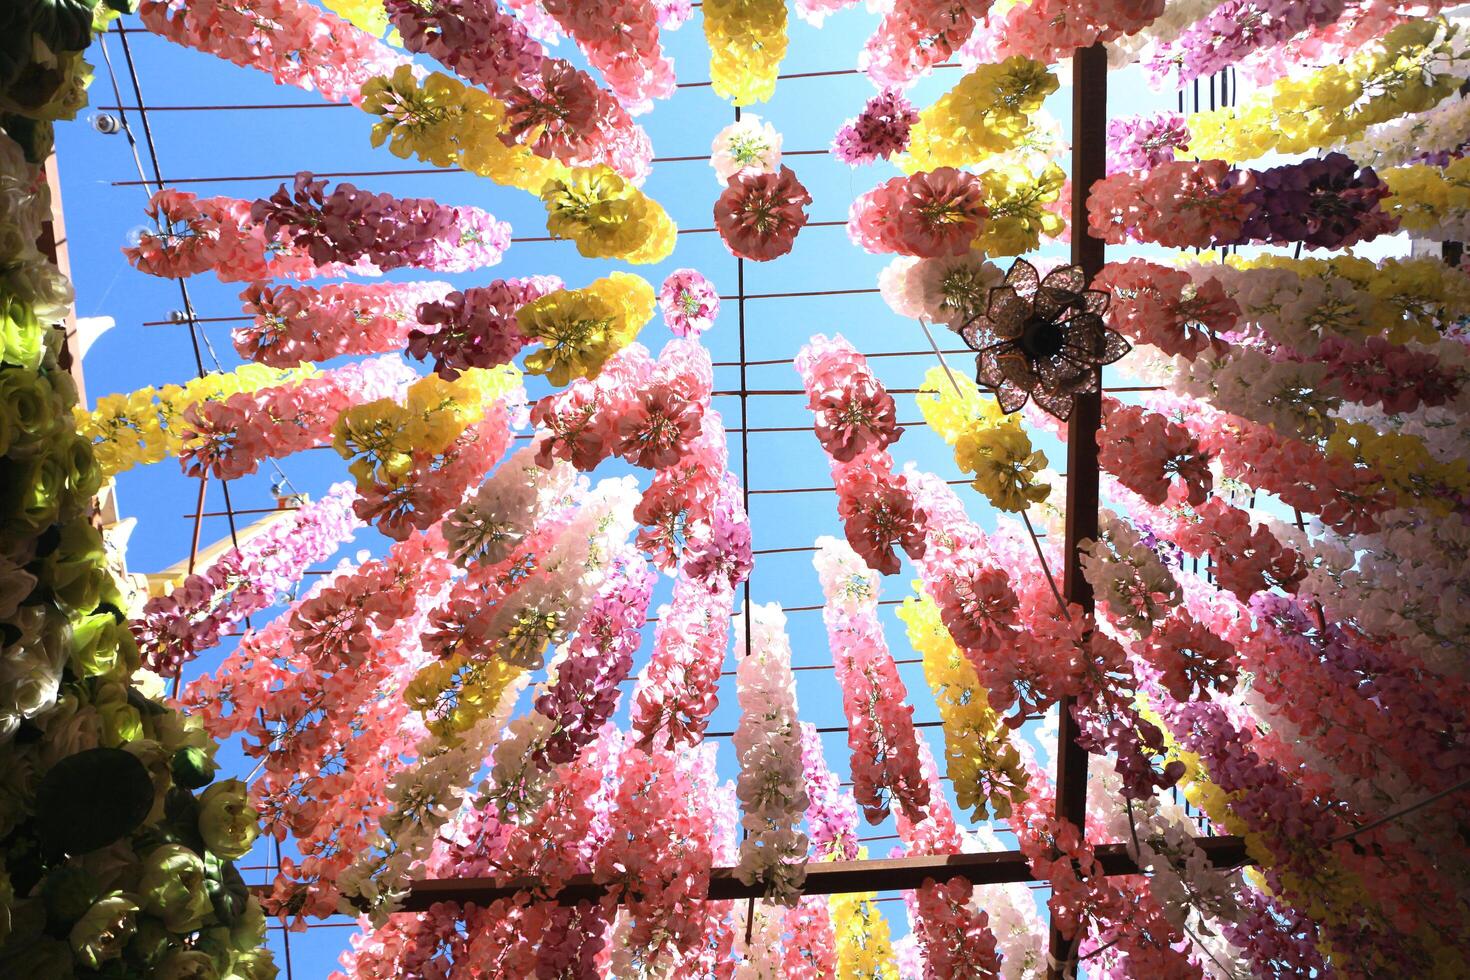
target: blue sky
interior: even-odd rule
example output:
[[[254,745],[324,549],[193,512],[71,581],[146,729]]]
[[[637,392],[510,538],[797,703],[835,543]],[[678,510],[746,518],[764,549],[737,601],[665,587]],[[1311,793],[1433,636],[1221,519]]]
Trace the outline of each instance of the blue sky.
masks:
[[[61,127],[58,144],[79,316],[113,316],[118,326],[98,340],[84,361],[89,398],[195,376],[195,352],[184,325],[154,325],[182,306],[178,284],[134,272],[119,251],[144,223],[146,197],[126,139],[79,124]],[[265,196],[296,171],[382,171],[423,167],[369,147],[369,118],[349,106],[289,109],[149,112],[161,176],[180,187],[203,195]],[[789,361],[812,333],[842,333],[864,352],[920,350],[926,343],[917,323],[893,315],[877,295],[751,300],[746,305],[746,357],[789,362],[747,370],[750,389],[796,389],[801,381]],[[143,32],[128,37],[145,101],[151,107],[279,103],[318,106],[320,98]],[[168,461],[122,475],[118,482],[122,512],[140,520],[128,556],[133,571],[157,571],[187,557],[197,484]],[[790,255],[772,263],[746,263],[746,293],[873,287],[886,259],[860,252],[841,227],[804,229]],[[785,150],[820,150],[875,90],[862,75],[782,80],[771,102],[749,108],[785,133]],[[363,188],[486,208],[526,237],[544,234],[543,208],[534,197],[469,174],[346,177]],[[733,119],[733,110],[707,87],[684,88],[641,118],[660,156],[704,155],[714,134]],[[842,535],[830,492],[753,496],[751,512],[756,549],[807,546],[820,534]],[[826,461],[810,431],[750,435],[748,484],[755,490],[830,485]],[[793,17],[785,73],[850,68],[876,19],[859,6],[833,16],[820,32]],[[499,266],[452,277],[401,271],[388,279],[445,278],[465,287],[507,276],[552,272],[577,287],[626,264],[580,259],[570,242],[515,244]],[[786,160],[813,195],[812,221],[844,220],[852,198],[896,172],[886,164],[854,170],[825,154]],[[657,163],[645,187],[685,229],[708,227],[718,186],[706,162]],[[754,602],[817,605],[823,598],[807,552],[760,556],[749,588]],[[687,265],[701,270],[728,296],[736,291],[736,263],[713,234],[681,235],[674,256],[658,266],[630,268],[657,286],[668,272]],[[320,977],[330,972],[350,930],[325,928],[289,937],[294,977]],[[839,690],[830,670],[798,673],[801,717],[819,725],[844,725]],[[683,82],[708,79],[707,51],[697,10],[694,20],[664,40]],[[316,496],[346,471],[331,452],[306,452],[279,464],[294,486]],[[943,442],[920,426],[909,429],[892,453],[952,479],[959,475]],[[1114,115],[1171,107],[1174,93],[1151,93],[1136,71],[1115,74],[1109,91]],[[187,283],[195,311],[204,319],[240,315],[239,284],[222,284],[205,275]],[[830,662],[819,613],[797,612],[788,617],[796,665]],[[751,397],[750,426],[810,426],[802,397]],[[873,368],[890,387],[913,387],[935,360],[925,356],[878,359]],[[704,339],[717,363],[739,359],[736,304],[727,301],[720,321]],[[230,483],[230,503],[238,509],[270,507],[273,470]],[[227,322],[201,325],[205,368],[237,366]],[[920,722],[939,718],[917,666],[900,667]],[[918,82],[909,93],[916,105],[927,105],[960,77],[950,68]],[[116,104],[106,60],[94,44],[93,106]],[[728,677],[710,728],[729,731],[736,723],[733,677]],[[118,36],[107,41],[125,106],[136,106]],[[848,752],[843,735],[825,736],[828,763],[845,776]],[[898,659],[911,658],[900,623],[885,609],[890,645]],[[720,396],[715,404],[730,429],[742,425],[740,399]],[[960,489],[975,518],[989,528],[994,518],[978,494]],[[671,336],[656,317],[639,339],[655,351]],[[382,551],[383,539],[366,530],[342,551]],[[902,598],[912,576],[908,569],[885,582],[885,598]],[[1068,128],[1070,89],[1064,87],[1047,106]],[[205,545],[229,534],[223,517],[206,517]],[[895,937],[908,931],[901,905],[884,904]],[[718,368],[716,389],[739,387],[738,368]],[[235,749],[225,751],[226,770],[243,776],[250,768]],[[900,420],[920,419],[911,397],[898,395]],[[222,487],[211,482],[205,510],[223,510]],[[721,746],[720,771],[734,777],[733,752]],[[225,650],[204,655],[191,669],[212,669]],[[731,436],[732,470],[741,470],[740,438]],[[937,728],[925,732],[938,759],[944,758]],[[573,46],[563,41],[556,54],[583,63]],[[1056,465],[1063,461],[1053,442],[1037,437]],[[284,970],[283,938],[274,930],[271,939]],[[863,830],[868,836],[892,834],[891,823]],[[155,169],[145,146],[141,164],[150,179]],[[246,867],[270,860],[259,845]],[[141,141],[140,117],[126,114]],[[886,841],[871,846],[875,857],[887,852]],[[222,181],[228,175],[274,178]],[[666,579],[654,602],[668,598]]]

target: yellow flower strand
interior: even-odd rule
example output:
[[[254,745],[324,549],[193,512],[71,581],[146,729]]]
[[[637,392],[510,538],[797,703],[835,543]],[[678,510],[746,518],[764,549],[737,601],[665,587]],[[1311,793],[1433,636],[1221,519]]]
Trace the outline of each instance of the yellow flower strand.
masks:
[[[1442,169],[1427,165],[1415,165],[1385,170],[1382,175],[1392,191],[1392,196],[1385,202],[1387,211],[1400,219],[1402,229],[1430,233],[1448,220],[1463,222],[1470,207],[1470,157],[1461,157]]]
[[[553,385],[564,386],[574,378],[597,376],[607,359],[631,342],[652,316],[657,298],[651,285],[636,275],[616,272],[581,289],[555,291],[519,309],[516,319],[518,330],[527,338],[541,341],[543,348],[525,357],[526,372],[546,376]]]
[[[381,38],[389,31],[390,22],[382,0],[321,0],[324,6],[354,26],[375,37]],[[401,39],[396,29],[387,38],[388,44],[401,45]]]
[[[1437,324],[1456,319],[1460,311],[1470,306],[1470,276],[1436,259],[1388,258],[1375,262],[1362,258],[1344,255],[1326,259],[1263,255],[1250,260],[1231,255],[1227,260],[1234,268],[1285,268],[1304,277],[1313,276],[1327,280],[1344,279],[1371,296],[1373,305],[1370,315],[1371,333],[1344,318],[1333,319],[1331,311],[1311,310],[1310,318],[1324,318],[1337,333],[1356,338],[1378,335],[1393,343],[1434,342],[1442,337]]]
[[[972,810],[973,821],[987,820],[987,809],[996,820],[1010,817],[1013,805],[1026,797],[1027,777],[1020,758],[1000,717],[988,704],[987,692],[981,686],[973,666],[956,645],[941,620],[936,604],[920,591],[921,582],[912,583],[918,595],[906,598],[896,613],[905,624],[910,645],[921,653],[924,673],[940,712],[945,743],[946,771],[951,778],[959,807]]]
[[[951,376],[940,366],[928,370],[915,400],[927,423],[953,447],[956,462],[963,472],[976,475],[973,486],[1000,510],[1018,512],[1047,499],[1050,487],[1037,481],[1038,473],[1047,466],[1046,454],[1034,450],[1017,414],[1004,415],[992,395],[981,395],[977,385],[967,377]]]
[[[459,653],[445,660],[433,662],[421,669],[404,690],[406,704],[426,715],[425,724],[432,733],[447,740],[468,729],[495,710],[505,692],[525,671],[497,657],[472,660]]]
[[[1399,506],[1422,506],[1441,518],[1454,514],[1457,502],[1470,492],[1470,464],[1464,459],[1442,462],[1435,458],[1421,438],[1411,433],[1378,431],[1367,423],[1338,421],[1327,440],[1327,451],[1373,470],[1381,479],[1380,485],[1397,496]]]
[[[313,367],[304,363],[294,368],[282,369],[247,363],[231,372],[211,374],[191,380],[184,385],[168,385],[103,396],[91,412],[78,405],[73,410],[78,431],[89,440],[104,478],[177,455],[183,448],[181,416],[191,406],[208,400],[222,400],[238,392],[249,392],[306,378],[316,373]]]
[[[1062,215],[1045,207],[1058,201],[1066,184],[1066,172],[1057,164],[1048,165],[1039,173],[1033,173],[1026,167],[1014,164],[1004,164],[978,174],[984,190],[985,203],[990,213],[981,233],[971,246],[991,257],[1015,256],[1038,249],[1042,236],[1055,237],[1066,227],[1066,221]]]
[[[395,486],[414,466],[415,456],[436,455],[446,450],[469,426],[481,420],[490,404],[520,391],[520,372],[510,365],[490,369],[470,368],[451,382],[434,373],[421,378],[409,386],[402,404],[389,397],[353,406],[339,414],[333,428],[333,448],[346,460],[360,492],[377,485]]]
[[[677,228],[662,207],[607,166],[571,168],[555,160],[538,156],[521,144],[506,145],[500,138],[506,130],[506,106],[490,95],[437,71],[417,80],[410,66],[400,66],[392,75],[373,79],[363,86],[362,109],[381,118],[372,129],[372,146],[386,145],[399,158],[415,157],[437,167],[457,166],[503,185],[523,189],[540,197],[548,210],[547,227],[553,236],[572,239],[583,256],[598,258],[621,258],[633,263],[657,263],[672,253]]]
[[[1369,126],[1429,109],[1456,91],[1464,76],[1467,57],[1456,36],[1457,29],[1441,18],[1403,23],[1343,63],[1327,66],[1302,77],[1284,78],[1234,107],[1192,114],[1187,121],[1191,134],[1190,149],[1178,151],[1181,158],[1250,160],[1270,152],[1300,153],[1358,138]]]
[[[1046,97],[1058,89],[1058,80],[1043,63],[1016,55],[1000,63],[978,65],[932,105],[922,110],[910,134],[910,150],[896,162],[905,172],[928,171],[943,167],[961,168],[1021,147],[1032,133],[1031,117],[1039,110]]]
[[[780,62],[786,53],[788,45],[786,3],[782,0],[706,0],[702,7],[705,36],[711,52],[710,75],[714,92],[738,106],[768,100],[774,92]]]
[[[893,961],[893,952],[888,924],[874,902],[875,892],[834,895],[828,900],[836,941],[838,980],[898,980],[898,973]]]

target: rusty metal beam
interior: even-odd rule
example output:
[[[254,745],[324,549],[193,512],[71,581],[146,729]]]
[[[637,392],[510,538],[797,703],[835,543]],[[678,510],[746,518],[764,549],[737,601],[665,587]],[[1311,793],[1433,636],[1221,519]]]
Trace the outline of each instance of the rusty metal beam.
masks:
[[[1106,176],[1107,56],[1102,43],[1077,51],[1073,61],[1073,121],[1071,237],[1071,261],[1081,266],[1089,282],[1100,272],[1105,260],[1104,242],[1089,233],[1087,207],[1088,192],[1094,182]],[[1099,472],[1097,439],[1101,418],[1101,383],[1097,392],[1077,396],[1067,429],[1068,480],[1066,493],[1063,592],[1068,603],[1080,607],[1084,616],[1092,616],[1093,591],[1083,575],[1078,546],[1080,540],[1097,538],[1099,518]],[[1066,697],[1060,706],[1060,735],[1057,755],[1056,816],[1085,832],[1088,753],[1078,744],[1080,729],[1072,714],[1075,699]],[[1054,980],[1075,976],[1075,948],[1078,936],[1064,937],[1053,919],[1048,940],[1052,964],[1047,975]]]
[[[944,882],[961,876],[976,885],[1034,881],[1026,859],[1019,851],[1006,851],[836,862],[810,862],[802,893],[809,895],[906,890],[918,888],[927,881]],[[411,884],[404,911],[425,911],[438,902],[472,903],[480,907],[537,887],[536,881],[524,879],[502,881],[492,878],[425,879]],[[764,888],[761,884],[747,885],[737,878],[733,867],[711,869],[708,900],[737,900],[763,897]],[[1235,836],[1201,837],[1196,841],[1216,868],[1230,868],[1249,863],[1243,839]],[[605,886],[594,881],[591,875],[576,875],[551,898],[563,905],[585,900],[598,901],[608,893]],[[1121,843],[1097,846],[1096,855],[1105,875],[1128,875],[1141,873]]]

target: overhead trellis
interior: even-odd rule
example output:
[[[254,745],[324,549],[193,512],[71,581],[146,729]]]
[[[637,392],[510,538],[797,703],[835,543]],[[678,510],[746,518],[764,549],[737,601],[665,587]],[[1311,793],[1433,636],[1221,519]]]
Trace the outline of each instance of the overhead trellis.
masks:
[[[344,913],[360,915],[346,976],[1462,976],[1470,907],[1459,865],[1469,763],[1464,619],[1466,334],[1464,26],[1427,3],[890,3],[852,68],[790,72],[786,4],[572,1],[143,3],[136,20],[24,14],[21,35],[44,42],[0,74],[16,254],[8,260],[5,378],[55,403],[37,416],[21,395],[4,465],[20,491],[4,526],[5,752],[23,779],[0,829],[10,930],[0,934],[0,965],[62,964],[79,975],[269,975],[261,911],[299,928]],[[150,225],[124,252],[139,272],[176,282],[181,310],[143,326],[189,333],[198,377],[97,399],[67,424],[73,351],[57,232],[42,229],[50,124],[82,106],[79,55],[96,30],[116,35],[116,124],[134,144]],[[421,168],[163,178],[149,116],[233,107],[147,104],[130,45],[147,31],[364,112],[363,139]],[[112,585],[99,484],[172,456],[194,494],[190,556],[150,598]],[[693,228],[655,198],[653,168],[707,157],[654,154],[657,105],[703,86],[736,105],[708,154],[718,182]],[[864,350],[840,334],[778,346],[753,304],[882,299],[908,331],[899,349]],[[862,74],[879,88],[821,150],[742,110],[794,80]],[[756,268],[840,269],[801,250],[842,227],[860,254],[894,256],[872,286],[749,287]],[[351,179],[464,172],[491,180],[495,210],[355,187]],[[1154,85],[1179,88],[1178,113],[1109,118],[1110,75],[1137,62]],[[825,155],[884,172],[841,215],[809,166]],[[693,16],[703,23],[709,80],[675,80],[670,34]],[[557,243],[587,259],[491,279],[522,248]],[[796,679],[829,676],[842,724],[811,724]],[[294,492],[285,474],[308,456],[343,463],[317,500]],[[695,241],[715,237],[733,260],[733,292],[711,264],[674,269]],[[195,308],[190,282],[243,284],[240,312]],[[810,556],[823,601],[759,602],[800,594],[780,560]],[[235,508],[229,487],[272,471],[277,506]],[[273,839],[266,883],[248,889],[235,863],[250,855],[260,827]],[[900,463],[929,434],[963,477]],[[1065,140],[1044,109],[1066,62],[1071,114]],[[254,769],[215,779],[216,741],[240,742]],[[814,535],[805,500],[831,497],[843,537]],[[910,934],[895,942],[878,894],[903,893]],[[275,193],[204,196],[187,187],[277,180]],[[224,371],[207,336],[224,323],[245,366]],[[851,4],[800,0],[795,13],[814,25]],[[674,337],[657,351],[637,341],[658,311]],[[229,547],[201,550],[209,516],[229,520]],[[1412,233],[1414,257],[1376,256],[1398,231]],[[356,534],[376,552],[322,568]],[[780,434],[791,455],[770,455],[751,437]],[[820,631],[787,620],[820,611]]]

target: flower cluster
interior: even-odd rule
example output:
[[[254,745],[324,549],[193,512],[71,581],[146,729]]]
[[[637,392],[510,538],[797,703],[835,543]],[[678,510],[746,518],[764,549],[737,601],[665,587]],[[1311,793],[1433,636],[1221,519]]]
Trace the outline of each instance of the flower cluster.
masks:
[[[1393,196],[1388,201],[1389,211],[1405,229],[1430,239],[1450,241],[1463,239],[1470,224],[1470,157],[1460,157],[1442,169],[1424,164],[1397,168],[1384,173]]]
[[[878,592],[875,578],[867,571],[857,553],[834,538],[819,537],[814,561],[826,600],[823,612],[837,680],[843,691],[843,707],[849,723],[848,740],[852,753],[853,794],[869,823],[881,823],[892,805],[914,824],[923,821],[931,800],[931,787],[920,771],[918,741],[905,688],[894,664],[877,617]]]
[[[232,330],[233,345],[243,358],[276,367],[287,368],[304,361],[326,361],[338,356],[385,353],[403,348],[409,339],[420,304],[441,301],[452,289],[447,283],[437,282],[327,284],[319,287],[273,286],[257,282],[247,287],[240,295],[244,313],[252,318],[251,324]]]
[[[1338,248],[1398,230],[1398,219],[1380,206],[1391,190],[1370,168],[1360,169],[1343,154],[1331,153],[1324,157],[1258,171],[1229,169],[1223,161],[1163,163],[1148,171],[1117,173],[1094,185],[1088,200],[1089,221],[1092,232],[1118,245],[1130,239],[1177,247],[1207,247],[1217,244],[1289,244],[1299,242],[1312,247]]]
[[[169,593],[149,600],[131,627],[145,666],[162,675],[173,676],[184,661],[219,643],[223,633],[253,613],[274,606],[281,595],[295,586],[311,564],[327,559],[361,525],[352,512],[353,488],[349,483],[335,484],[321,500],[303,504],[293,511],[284,509],[263,533],[230,550],[208,566],[176,583]]]
[[[1252,159],[1269,152],[1300,153],[1360,136],[1370,126],[1431,108],[1456,91],[1468,57],[1462,32],[1445,22],[1427,19],[1404,22],[1342,63],[1332,63],[1309,74],[1283,79],[1237,106],[1190,117],[1194,155],[1238,160]]]
[[[179,460],[186,474],[197,477],[207,474],[220,479],[233,479],[255,472],[263,459],[279,459],[307,449],[328,444],[339,418],[367,403],[395,399],[415,375],[395,356],[386,356],[319,373],[295,382],[234,393],[225,398],[196,401],[181,412]]]
[[[514,324],[526,341],[539,341],[543,347],[524,358],[526,372],[545,376],[553,385],[564,386],[575,378],[595,378],[609,358],[628,345],[652,316],[655,297],[651,286],[639,276],[618,272],[580,289],[549,291],[516,310]],[[545,281],[530,286],[538,292]]]
[[[514,120],[507,104],[487,93],[437,72],[420,79],[406,66],[386,77],[376,79],[366,88],[363,109],[381,119],[372,130],[373,146],[387,143],[391,152],[402,159],[413,156],[439,167],[453,166],[538,195],[546,206],[548,230],[555,236],[575,239],[581,253],[590,257],[617,257],[640,263],[660,261],[674,249],[675,227],[665,211],[616,170],[606,165],[572,167],[540,155],[513,139]]]
[[[848,120],[838,131],[832,143],[832,152],[839,160],[852,166],[870,164],[879,159],[889,159],[909,148],[912,127],[919,121],[919,114],[912,104],[898,90],[886,90],[869,99],[857,117]]]
[[[1074,50],[1134,33],[1154,21],[1165,9],[1164,0],[1101,0],[1081,6],[1062,0],[1036,0],[1032,3],[1011,5],[1002,15],[992,15],[982,30],[976,32],[962,50],[962,54],[976,60],[996,61],[1010,56],[1023,55],[1047,64],[1069,57]]]
[[[711,52],[710,75],[715,93],[739,106],[769,99],[773,93],[780,62],[785,55],[788,46],[786,5],[783,0],[711,0],[702,10],[705,37]]]
[[[779,172],[765,172],[743,169],[730,178],[714,205],[714,223],[726,248],[735,256],[756,261],[768,261],[790,252],[799,231],[808,221],[807,207],[812,201],[811,196],[789,167],[781,166]]]
[[[1175,159],[1176,151],[1188,151],[1191,135],[1181,113],[1164,111],[1146,116],[1116,117],[1109,120],[1107,131],[1107,165],[1109,174],[1121,171],[1145,170]]]
[[[98,465],[105,478],[176,455],[183,449],[183,414],[194,405],[211,400],[225,400],[235,394],[252,392],[269,387],[290,385],[313,375],[315,370],[306,365],[282,370],[249,363],[231,372],[207,374],[181,385],[142,388],[127,394],[112,394],[100,397],[90,413],[78,405],[73,411],[79,432],[90,441]]]
[[[894,259],[879,275],[879,287],[884,300],[895,313],[909,318],[930,320],[956,330],[988,306],[990,289],[1002,283],[1004,272],[973,250],[960,255],[926,259],[903,256]]]
[[[835,774],[828,768],[824,757],[821,737],[813,724],[803,722],[799,724],[803,770],[803,782],[808,800],[806,814],[812,856],[818,859],[839,860],[854,860],[857,856],[858,810],[851,794],[843,791]]]
[[[1470,130],[1470,99],[1461,97],[1443,101],[1432,109],[1371,127],[1360,138],[1338,146],[1348,156],[1364,165],[1379,168],[1415,163],[1429,163],[1445,166],[1466,153],[1466,132]]]
[[[445,291],[422,302],[413,310],[416,323],[406,334],[406,346],[408,355],[420,361],[433,357],[435,373],[451,381],[467,368],[490,368],[508,363],[531,339],[520,331],[516,315],[521,308],[563,288],[561,280],[554,276],[535,276],[521,279],[496,280],[486,287],[471,287],[463,291]]]
[[[808,838],[797,829],[810,803],[803,782],[803,751],[789,641],[785,631],[785,617],[777,604],[755,605],[736,617],[736,683],[741,712],[733,742],[740,769],[737,785],[744,831],[736,873],[745,883],[763,882],[767,901],[789,906],[796,904],[804,880]]]
[[[1143,407],[1122,404],[1112,399],[1105,399],[1103,425],[1099,432],[1099,465],[1118,478],[1119,482],[1154,505],[1162,505],[1171,495],[1171,488],[1182,484],[1183,492],[1174,495],[1184,497],[1191,506],[1203,504],[1214,486],[1210,471],[1210,454],[1203,450],[1187,428]]]
[[[1130,259],[1124,262],[1107,264],[1096,279],[1098,287],[1107,290],[1113,296],[1106,315],[1108,325],[1135,343],[1150,344],[1167,354],[1192,359],[1208,348],[1218,352],[1222,343],[1215,338],[1236,328],[1242,310],[1217,277],[1211,275],[1215,267],[1201,268],[1201,277],[1193,278],[1187,272],[1158,265],[1142,259]]]
[[[1172,39],[1154,46],[1145,66],[1152,85],[1159,88],[1175,88],[1233,65],[1255,51],[1272,48],[1308,30],[1332,24],[1343,15],[1348,0],[1321,0],[1311,3],[1299,3],[1292,0],[1229,0]]]
[[[713,326],[720,309],[720,298],[713,284],[695,269],[677,269],[665,279],[659,291],[659,304],[662,310],[665,323],[676,336],[696,338]]]
[[[963,472],[975,475],[974,488],[1002,511],[1021,511],[1048,498],[1049,486],[1038,482],[1038,474],[1048,465],[1045,454],[1035,450],[1017,415],[1004,414],[993,396],[982,395],[975,383],[966,377],[954,376],[940,366],[927,371],[916,400],[928,426],[936,430],[953,449],[956,463]]]
[[[1098,603],[1106,609],[1110,618],[1122,628],[1147,636],[1180,601],[1179,587],[1166,564],[1133,526],[1110,510],[1104,510],[1100,515],[1098,540],[1088,544],[1080,558],[1083,573],[1093,590]]]
[[[932,258],[966,253],[983,230],[989,214],[980,178],[949,166],[931,171],[893,178],[854,199],[850,209],[847,227],[850,240],[867,251]]]
[[[130,601],[93,513],[104,478],[87,436],[77,430],[77,389],[63,357],[69,288],[36,248],[49,207],[45,177],[26,151],[45,148],[49,134],[24,147],[5,133],[25,133],[65,108],[66,92],[80,80],[80,54],[92,38],[93,11],[24,5],[8,10],[7,64],[0,72],[0,103],[6,112],[0,150],[0,386],[6,393],[0,413],[0,711],[0,767],[6,774],[0,821],[5,841],[0,886],[7,928],[0,930],[0,960],[9,972],[61,976],[89,972],[274,976],[261,910],[233,862],[248,855],[259,831],[244,782],[215,779],[214,744],[198,722],[166,704],[159,679],[139,672],[140,655],[127,623]]]
[[[619,4],[615,13],[604,6],[564,0],[542,0],[541,6],[576,43],[591,65],[600,72],[622,104],[635,113],[647,111],[655,98],[666,98],[674,92],[674,66],[672,60],[664,56],[660,42],[660,8],[653,0],[633,0]]]
[[[524,397],[518,371],[505,367],[491,370],[469,369],[452,382],[433,374],[416,380],[408,388],[401,403],[395,399],[381,399],[356,405],[340,413],[331,428],[332,446],[347,461],[362,498],[354,505],[357,513],[392,538],[403,541],[413,528],[423,530],[438,522],[497,461],[508,445],[512,411],[517,413]]]
[[[464,271],[497,263],[509,245],[510,226],[477,208],[446,206],[425,198],[395,198],[385,193],[372,194],[345,182],[326,192],[326,181],[301,172],[289,191],[284,183],[270,198],[255,201],[250,210],[251,220],[262,225],[268,240],[278,239],[303,250],[316,263],[338,262],[353,265],[365,261],[380,272],[408,266],[447,272]]]
[[[550,59],[522,21],[492,5],[472,4],[457,0],[428,7],[405,0],[390,0],[386,10],[409,50],[426,53],[505,103],[510,135],[537,154],[575,167],[605,164],[630,179],[639,180],[648,174],[653,149],[646,133],[636,125],[613,93],[599,88],[591,76],[560,59]]]
[[[937,2],[933,0],[897,0],[886,9],[878,27],[866,43],[859,57],[859,65],[879,87],[904,87],[934,66],[947,60],[965,41],[991,7],[991,0],[961,0],[957,3]]]
[[[782,136],[769,122],[762,123],[759,116],[745,113],[735,122],[723,128],[712,140],[710,164],[721,187],[725,187],[730,179],[744,172],[756,174],[775,174],[779,172],[781,156]]]
[[[1058,79],[1045,65],[1019,55],[998,63],[978,65],[928,108],[922,109],[910,135],[911,146],[905,161],[907,169],[933,170],[942,167],[965,167],[1024,146],[1034,133],[1032,119],[1040,110],[1045,98],[1058,89]]]
[[[141,0],[137,12],[145,28],[177,44],[209,53],[238,65],[267,71],[276,82],[318,92],[331,101],[361,102],[363,86],[373,77],[388,74],[409,62],[407,58],[395,52],[372,35],[303,0],[247,0],[235,3],[213,0],[182,5],[163,0]]]
[[[533,407],[532,420],[548,434],[538,442],[538,460],[545,466],[554,458],[567,460],[585,472],[616,455],[639,467],[661,470],[678,464],[690,451],[699,436],[713,386],[713,373],[708,354],[696,341],[680,339],[669,342],[655,361],[640,344],[631,345],[612,358],[596,379],[578,381],[562,392],[543,398]]]

